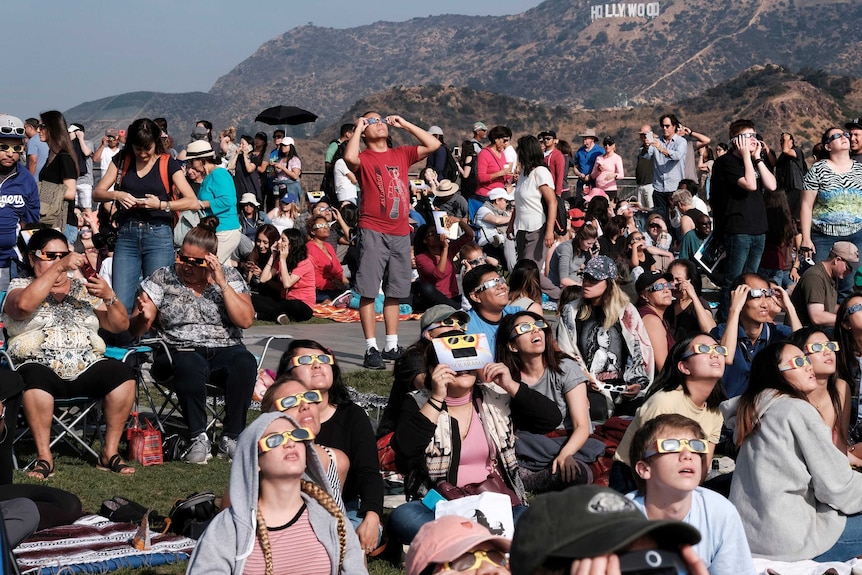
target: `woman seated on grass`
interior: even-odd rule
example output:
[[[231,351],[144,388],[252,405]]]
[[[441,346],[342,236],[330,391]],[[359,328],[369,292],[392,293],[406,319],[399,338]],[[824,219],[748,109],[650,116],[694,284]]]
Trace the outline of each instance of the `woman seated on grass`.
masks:
[[[278,412],[263,414],[240,435],[230,478],[230,506],[215,517],[199,540],[189,561],[187,574],[253,574],[296,573],[325,575],[340,574],[368,574],[358,539],[326,487],[328,483],[313,443],[315,435],[310,429],[300,427],[293,418]]]

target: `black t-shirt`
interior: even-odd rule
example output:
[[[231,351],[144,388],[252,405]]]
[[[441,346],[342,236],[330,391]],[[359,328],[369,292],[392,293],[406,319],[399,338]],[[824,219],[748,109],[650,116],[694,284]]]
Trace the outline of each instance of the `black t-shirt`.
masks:
[[[68,179],[77,180],[78,174],[73,159],[67,152],[61,151],[49,162],[45,164],[39,174],[39,180],[59,184]]]
[[[717,234],[746,234],[757,235],[767,233],[767,221],[762,184],[758,172],[757,190],[752,192],[739,187],[738,180],[745,175],[743,160],[732,153],[728,153],[715,160],[711,181],[711,202],[715,223],[714,227]]]
[[[147,194],[155,196],[162,201],[168,201],[169,197],[161,178],[160,171],[161,162],[168,157],[168,177],[170,186],[174,174],[182,169],[181,163],[167,155],[158,158],[148,173],[141,177],[136,173],[134,156],[126,157],[126,153],[119,153],[111,160],[120,171],[120,161],[131,162],[121,180],[120,189],[138,198],[145,198]],[[140,221],[172,223],[172,214],[161,210],[131,208],[118,211],[117,220],[120,225],[129,219]]]

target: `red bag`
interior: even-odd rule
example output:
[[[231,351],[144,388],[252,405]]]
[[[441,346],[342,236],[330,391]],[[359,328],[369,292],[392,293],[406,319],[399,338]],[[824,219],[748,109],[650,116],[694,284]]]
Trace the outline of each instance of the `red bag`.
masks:
[[[390,432],[377,440],[377,447],[380,471],[393,472],[397,471],[395,464],[395,454],[391,444],[392,437],[394,436],[394,432]]]
[[[146,428],[140,428],[137,411],[132,413],[133,420],[132,424],[127,431],[128,445],[128,459],[134,461],[138,461],[144,466],[158,465],[163,463],[162,439],[161,432],[153,426],[152,422],[148,418],[146,421]]]

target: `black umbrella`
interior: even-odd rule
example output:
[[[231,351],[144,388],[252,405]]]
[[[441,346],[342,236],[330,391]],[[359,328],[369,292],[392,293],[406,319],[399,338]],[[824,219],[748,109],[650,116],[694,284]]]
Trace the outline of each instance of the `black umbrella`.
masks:
[[[255,119],[255,121],[261,122],[271,125],[279,125],[283,124],[290,125],[297,125],[314,122],[318,116],[306,110],[293,106],[278,105],[267,109],[261,112]]]

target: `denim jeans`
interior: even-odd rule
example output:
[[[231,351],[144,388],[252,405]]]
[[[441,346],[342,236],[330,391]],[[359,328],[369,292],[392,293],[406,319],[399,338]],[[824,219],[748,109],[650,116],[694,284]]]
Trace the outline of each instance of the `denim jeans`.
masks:
[[[422,526],[435,519],[435,511],[427,507],[420,501],[411,501],[397,507],[390,516],[389,526],[398,541],[404,545],[409,545]],[[523,505],[517,505],[512,508],[514,524],[517,525],[518,520],[527,507]]]
[[[145,279],[159,268],[174,264],[175,256],[171,226],[165,223],[152,223],[129,220],[119,227],[113,259],[112,286],[119,299],[131,315],[135,296],[141,280],[141,273]]]
[[[653,207],[652,211],[659,214],[664,218],[665,222],[669,222],[669,204],[673,192],[660,192],[654,190],[652,195]]]
[[[813,559],[818,562],[847,561],[858,556],[862,547],[862,514],[856,514],[847,516],[844,530],[836,543],[827,551]]]
[[[355,530],[356,530],[365,518],[358,515],[360,505],[360,501],[358,500],[345,501],[344,503],[347,513],[347,518]],[[379,546],[382,540],[383,525],[381,524],[378,528],[378,538],[377,545]]]
[[[730,301],[730,286],[737,277],[744,273],[757,273],[765,245],[765,234],[754,235],[748,234],[724,234],[724,240],[726,251],[726,272],[722,288],[719,316],[723,319],[727,317]]]
[[[815,249],[814,259],[816,263],[826,260],[833,244],[838,241],[846,241],[854,244],[862,253],[862,230],[853,234],[846,236],[829,236],[812,230],[811,235],[811,239]],[[860,265],[847,262],[851,269],[842,280],[837,280],[837,286],[839,294],[838,302],[841,302],[852,293],[854,286],[854,276]]]
[[[780,270],[764,268],[760,268],[758,272],[767,277],[781,287],[787,290],[791,289],[797,284],[790,277],[790,270]]]

